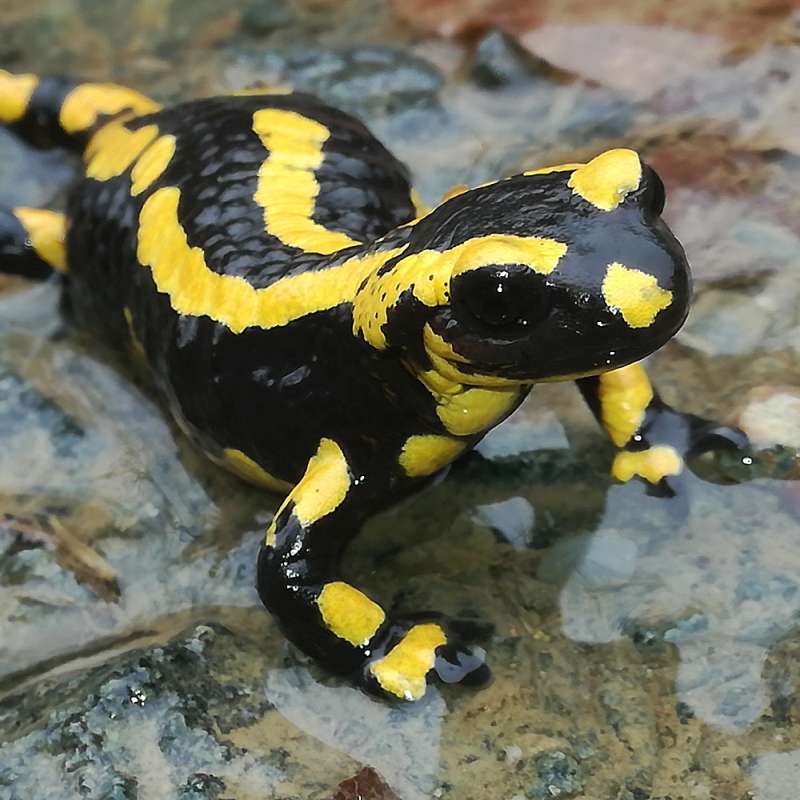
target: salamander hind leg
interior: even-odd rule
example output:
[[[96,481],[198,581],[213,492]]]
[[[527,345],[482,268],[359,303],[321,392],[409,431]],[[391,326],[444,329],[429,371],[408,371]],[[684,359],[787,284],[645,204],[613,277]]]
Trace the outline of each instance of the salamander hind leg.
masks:
[[[747,454],[750,446],[746,435],[741,431],[695,415],[677,411],[663,401],[652,385],[642,365],[637,363],[597,376],[579,380],[578,385],[585,399],[618,451],[612,465],[612,477],[624,482],[636,477],[646,480],[653,494],[670,497],[682,494],[685,471],[694,457],[710,451],[732,450]]]
[[[323,438],[304,475],[277,512],[258,557],[258,590],[264,605],[275,615],[289,639],[328,669],[352,676],[361,687],[392,700],[419,700],[425,693],[429,673],[448,683],[471,679],[479,682],[489,675],[481,657],[458,645],[445,619],[392,620],[378,603],[340,577],[339,560],[344,547],[357,532],[366,514],[374,509],[376,494],[381,494],[377,477],[355,478],[358,474],[337,442]]]
[[[8,208],[0,206],[0,273],[16,275],[32,280],[47,280],[54,272],[65,273],[67,269],[65,243],[66,229],[66,219],[63,214],[49,210],[26,208]]]

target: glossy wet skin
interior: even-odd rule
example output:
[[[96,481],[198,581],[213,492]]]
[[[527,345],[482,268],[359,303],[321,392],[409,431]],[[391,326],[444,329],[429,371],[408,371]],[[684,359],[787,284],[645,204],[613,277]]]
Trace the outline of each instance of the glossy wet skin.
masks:
[[[464,372],[522,381],[556,380],[620,367],[644,357],[672,337],[686,319],[690,295],[690,273],[683,249],[660,217],[664,201],[663,185],[654,171],[644,165],[639,186],[611,210],[600,209],[568,187],[571,171],[516,177],[462,194],[444,204],[416,227],[408,250],[459,246],[462,225],[472,238],[486,239],[486,245],[470,248],[454,267],[450,285],[451,303],[435,310],[427,321],[433,331],[453,349],[451,355],[441,346],[437,351]],[[565,246],[553,270],[546,272],[525,259],[525,249],[501,251],[502,260],[493,261],[493,237],[507,235],[543,238]]]
[[[618,447],[637,446],[624,469],[659,486],[682,471],[682,452],[668,444],[650,449],[645,429],[664,410],[640,367],[611,381],[584,377],[632,363],[661,346],[681,325],[688,307],[688,269],[681,248],[658,218],[664,199],[660,182],[631,149],[608,150],[585,164],[558,165],[465,191],[415,219],[407,171],[358,121],[308,95],[265,91],[191,101],[164,111],[124,87],[31,80],[0,74],[0,120],[68,134],[85,159],[85,177],[70,194],[67,217],[39,210],[20,217],[12,243],[35,278],[43,262],[57,270],[58,242],[66,235],[66,287],[76,319],[99,337],[143,360],[179,426],[214,460],[256,484],[288,494],[268,527],[258,556],[257,589],[291,641],[328,668],[348,675],[358,684],[391,699],[416,700],[424,695],[429,672],[448,683],[485,677],[483,658],[461,639],[462,628],[432,611],[396,618],[341,576],[340,556],[365,519],[418,489],[467,451],[518,407],[535,381],[582,378],[581,389]]]

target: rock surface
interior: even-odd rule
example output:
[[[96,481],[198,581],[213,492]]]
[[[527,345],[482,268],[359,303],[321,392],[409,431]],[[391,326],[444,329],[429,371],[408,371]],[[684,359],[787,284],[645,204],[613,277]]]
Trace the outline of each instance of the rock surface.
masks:
[[[405,709],[381,704],[313,668],[291,650],[256,601],[253,556],[276,502],[208,466],[169,424],[144,384],[63,322],[56,286],[3,282],[0,295],[0,800],[189,800],[347,800],[359,794],[377,800],[528,800],[560,797],[587,800],[786,800],[800,781],[800,638],[800,481],[795,402],[800,379],[800,210],[797,103],[800,74],[800,19],[790,3],[633,3],[536,3],[513,0],[364,0],[73,2],[32,1],[0,8],[0,67],[124,81],[166,100],[235,89],[260,81],[311,91],[360,116],[408,163],[424,199],[433,204],[454,184],[472,184],[543,164],[586,159],[608,146],[638,147],[661,173],[668,190],[667,220],[685,245],[695,276],[696,303],[684,331],[649,362],[664,397],[684,409],[745,426],[761,448],[748,463],[698,463],[686,508],[648,496],[642,485],[613,486],[607,474],[612,453],[570,385],[538,386],[531,400],[442,483],[369,524],[345,560],[351,578],[398,612],[435,608],[471,623],[488,654],[495,680],[482,691],[435,686],[424,703]],[[62,153],[36,153],[0,131],[0,203],[58,206],[75,165]]]

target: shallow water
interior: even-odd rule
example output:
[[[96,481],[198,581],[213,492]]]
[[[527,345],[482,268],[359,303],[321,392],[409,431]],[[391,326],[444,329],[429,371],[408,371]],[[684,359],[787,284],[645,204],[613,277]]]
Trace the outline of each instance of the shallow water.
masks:
[[[127,82],[165,101],[242,87],[259,80],[310,90],[359,115],[411,168],[424,199],[434,203],[453,183],[473,183],[543,164],[581,160],[611,145],[642,149],[668,185],[667,219],[685,246],[695,274],[695,306],[685,329],[648,364],[665,398],[683,409],[744,426],[761,450],[752,465],[715,462],[688,479],[688,513],[637,485],[613,485],[607,474],[613,452],[570,385],[547,385],[441,484],[370,523],[347,557],[348,574],[397,611],[430,606],[477,623],[495,678],[485,690],[436,686],[418,706],[393,709],[318,671],[287,647],[253,591],[255,546],[278,501],[241,485],[200,458],[164,417],[145,386],[63,323],[55,286],[5,282],[0,298],[0,510],[44,532],[37,546],[20,547],[7,524],[0,533],[0,798],[327,798],[361,770],[361,794],[378,798],[585,798],[593,800],[787,800],[800,782],[800,636],[800,358],[800,13],[791,2],[628,3],[594,4],[440,0],[249,2],[7,0],[0,3],[0,65],[16,71],[62,72]],[[33,152],[0,131],[0,203],[57,206],[74,167],[62,154]]]

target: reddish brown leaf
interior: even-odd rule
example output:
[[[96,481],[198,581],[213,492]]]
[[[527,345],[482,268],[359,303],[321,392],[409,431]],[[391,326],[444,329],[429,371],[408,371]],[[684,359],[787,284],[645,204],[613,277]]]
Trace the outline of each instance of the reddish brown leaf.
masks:
[[[355,776],[342,782],[337,789],[331,800],[401,800],[381,778],[375,770],[370,767],[365,767]]]

